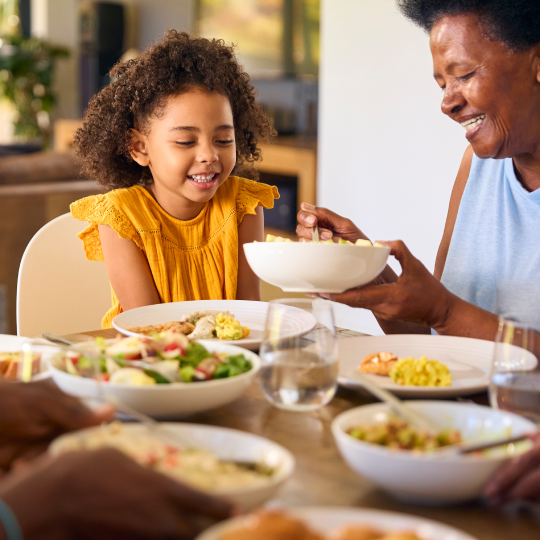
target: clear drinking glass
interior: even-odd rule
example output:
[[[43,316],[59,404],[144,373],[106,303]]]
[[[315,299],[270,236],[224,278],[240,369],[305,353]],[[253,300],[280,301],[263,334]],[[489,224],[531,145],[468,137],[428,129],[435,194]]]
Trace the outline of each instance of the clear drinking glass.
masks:
[[[332,305],[328,302],[320,299],[281,299],[270,302],[267,317],[263,341],[260,350],[262,364],[260,375],[263,393],[270,402],[279,408],[297,411],[311,411],[326,405],[334,396],[337,386],[337,342]]]
[[[540,353],[540,335],[533,330],[505,318],[500,318],[496,338],[492,368],[489,394],[492,407],[509,411],[523,416],[540,425],[540,364],[538,360]]]

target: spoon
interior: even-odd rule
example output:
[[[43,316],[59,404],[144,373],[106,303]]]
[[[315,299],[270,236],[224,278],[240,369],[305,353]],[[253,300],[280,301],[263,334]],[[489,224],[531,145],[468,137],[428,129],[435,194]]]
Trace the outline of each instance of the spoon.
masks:
[[[313,227],[312,228],[312,242],[319,242],[319,231],[318,224]]]
[[[437,423],[415,410],[409,407],[395,396],[391,393],[372,382],[369,378],[362,374],[356,372],[356,377],[367,391],[380,400],[386,403],[394,413],[401,417],[412,426],[418,429],[426,430],[431,433],[441,431],[440,427]]]

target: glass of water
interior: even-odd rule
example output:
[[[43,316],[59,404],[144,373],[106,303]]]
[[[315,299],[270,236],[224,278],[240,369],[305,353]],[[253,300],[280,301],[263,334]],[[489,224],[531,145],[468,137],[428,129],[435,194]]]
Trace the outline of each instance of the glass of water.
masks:
[[[540,425],[540,364],[538,360],[540,353],[540,335],[533,330],[505,318],[500,318],[496,338],[490,385],[490,400],[492,407],[509,411],[523,416]]]
[[[269,303],[264,336],[260,351],[262,362],[260,373],[262,389],[265,396],[270,402],[279,408],[296,411],[311,411],[326,405],[334,396],[337,386],[337,342],[333,311],[331,303],[320,299],[292,299],[275,300]]]

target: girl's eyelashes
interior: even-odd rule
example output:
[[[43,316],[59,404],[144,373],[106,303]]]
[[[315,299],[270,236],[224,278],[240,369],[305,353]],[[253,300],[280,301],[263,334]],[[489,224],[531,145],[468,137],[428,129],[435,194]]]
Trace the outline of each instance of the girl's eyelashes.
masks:
[[[190,146],[194,144],[196,142],[192,141],[183,142],[179,141],[176,141],[176,144],[183,146]]]
[[[228,140],[218,140],[217,143],[225,145],[228,145],[234,142],[234,140],[230,139]]]
[[[197,141],[175,141],[176,145],[180,145],[185,147],[194,145]],[[217,140],[216,143],[222,145],[229,145],[233,143],[234,142],[233,138],[228,140]]]

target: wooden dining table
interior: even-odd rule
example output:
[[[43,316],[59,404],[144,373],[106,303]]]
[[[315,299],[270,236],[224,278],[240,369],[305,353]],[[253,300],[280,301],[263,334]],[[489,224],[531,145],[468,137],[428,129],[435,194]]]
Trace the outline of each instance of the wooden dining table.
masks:
[[[365,393],[344,388],[339,388],[333,400],[320,410],[311,412],[294,412],[278,409],[265,399],[258,381],[255,381],[239,399],[225,406],[210,411],[194,414],[178,421],[238,429],[265,437],[283,446],[293,453],[296,459],[296,468],[292,478],[288,480],[271,503],[281,507],[314,506],[331,506],[375,509],[405,513],[438,521],[460,529],[481,540],[540,540],[540,522],[534,519],[534,514],[511,507],[490,507],[482,501],[472,502],[451,506],[422,506],[397,500],[351,470],[340,456],[330,429],[332,420],[344,410],[374,402],[373,398]],[[106,338],[116,337],[117,331],[112,329],[84,332],[63,337],[76,341],[83,341],[99,336]],[[338,338],[343,339],[363,335],[349,330],[338,330]],[[481,404],[487,404],[487,395],[483,393],[467,398]]]

